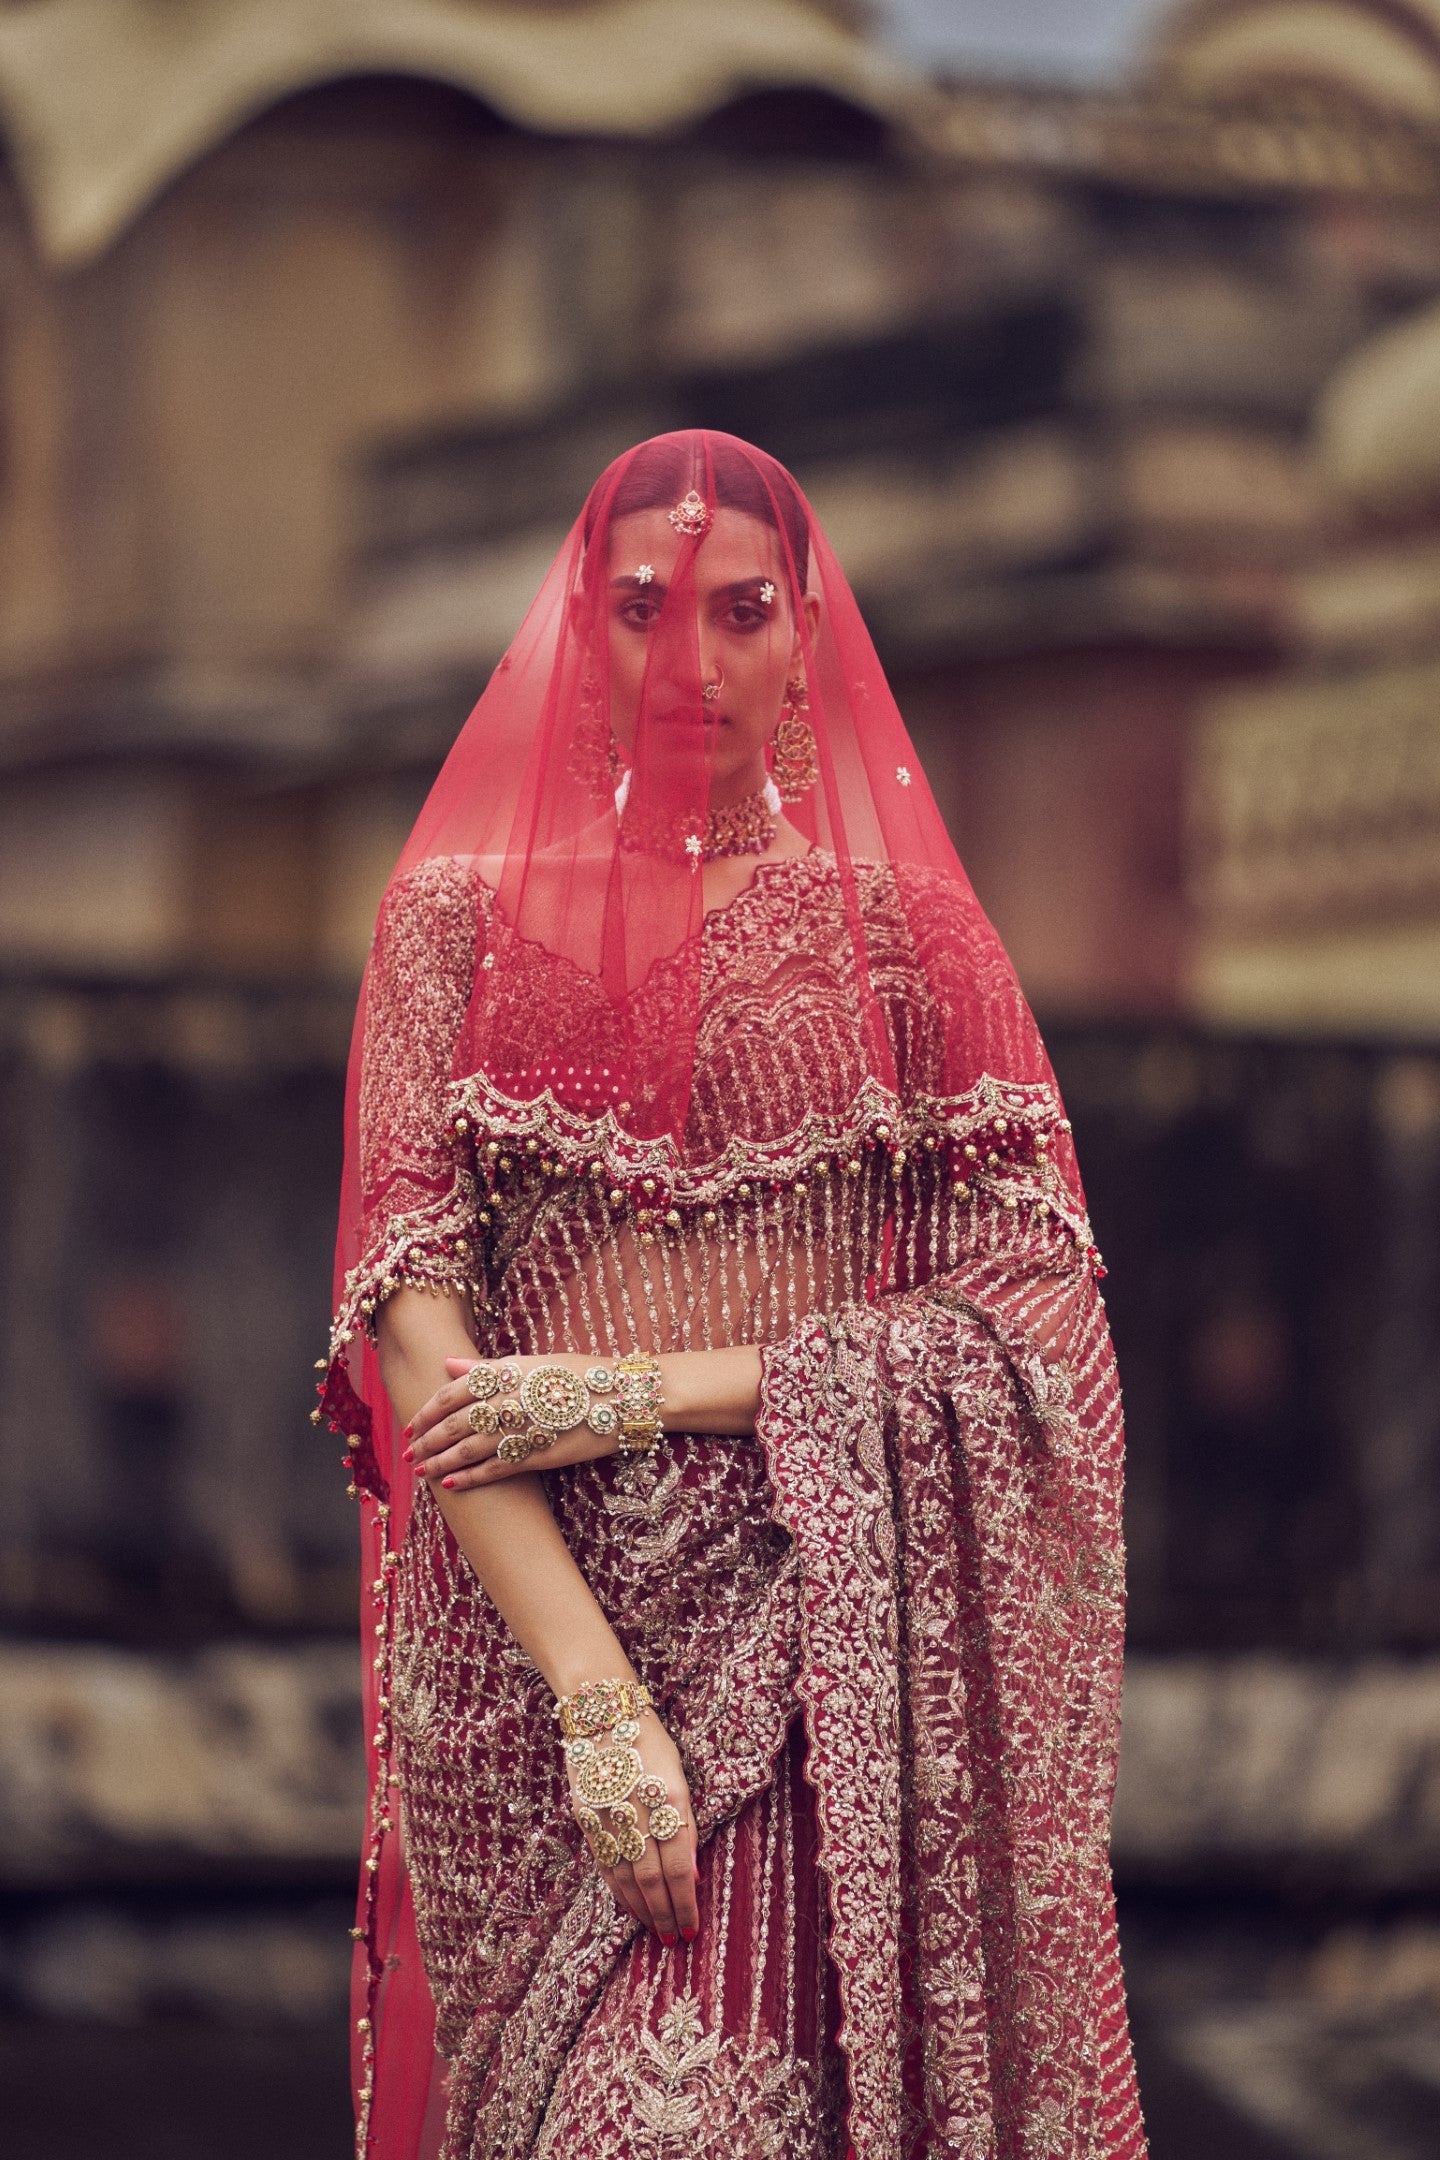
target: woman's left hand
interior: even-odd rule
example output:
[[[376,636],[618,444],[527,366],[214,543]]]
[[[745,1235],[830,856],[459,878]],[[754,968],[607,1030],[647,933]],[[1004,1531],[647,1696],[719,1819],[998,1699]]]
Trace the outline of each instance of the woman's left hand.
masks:
[[[469,1414],[475,1399],[467,1386],[467,1375],[476,1364],[513,1369],[521,1380],[538,1365],[560,1366],[581,1376],[601,1359],[577,1353],[559,1352],[546,1356],[512,1356],[501,1359],[447,1358],[446,1368],[451,1377],[419,1410],[406,1434],[405,1460],[430,1481],[459,1492],[537,1470],[557,1469],[617,1452],[617,1437],[596,1435],[585,1423],[555,1437],[551,1443],[518,1462],[503,1461],[496,1453],[503,1434],[473,1431]]]

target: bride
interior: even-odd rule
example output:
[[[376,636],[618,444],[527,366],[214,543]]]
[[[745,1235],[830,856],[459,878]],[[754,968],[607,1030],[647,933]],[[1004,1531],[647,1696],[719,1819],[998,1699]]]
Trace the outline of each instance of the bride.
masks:
[[[730,437],[694,431],[644,442],[605,471],[434,786],[382,903],[352,1053],[335,1333],[317,1412],[344,1433],[362,1520],[370,1797],[357,1925],[354,2051],[360,2154],[464,2160],[901,2160],[1114,2160],[1143,2153],[1107,1865],[1123,1627],[1120,1401],[1071,1135],[1037,1031],[1003,952],[957,862],[843,575],[794,481],[768,456]]]

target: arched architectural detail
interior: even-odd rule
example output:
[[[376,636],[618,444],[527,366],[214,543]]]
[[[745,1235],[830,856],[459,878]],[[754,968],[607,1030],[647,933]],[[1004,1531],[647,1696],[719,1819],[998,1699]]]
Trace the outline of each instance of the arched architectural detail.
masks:
[[[817,90],[884,121],[898,119],[918,97],[910,74],[844,27],[845,8],[799,0],[608,0],[595,5],[493,7],[476,0],[226,0],[159,10],[148,0],[39,0],[22,10],[0,10],[0,122],[44,251],[56,263],[77,264],[100,253],[169,181],[244,124],[286,97],[342,76],[408,74],[470,92],[510,121],[539,133],[638,139],[681,128],[757,91]]]
[[[1263,101],[1283,92],[1320,91],[1388,116],[1440,126],[1440,0],[1189,0],[1165,24],[1151,47],[1149,74],[1153,80],[1219,102]]]

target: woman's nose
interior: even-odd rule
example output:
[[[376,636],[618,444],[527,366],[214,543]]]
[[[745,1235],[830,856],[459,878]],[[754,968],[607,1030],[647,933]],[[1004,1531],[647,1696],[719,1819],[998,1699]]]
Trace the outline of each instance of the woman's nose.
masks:
[[[695,644],[695,664],[698,664],[702,684],[715,684],[723,677],[723,637],[714,627],[701,624],[698,628]]]
[[[723,663],[718,639],[697,636],[693,625],[677,626],[665,638],[660,648],[651,654],[651,677],[657,684],[662,681],[682,698],[694,698],[698,687],[718,684],[723,678]]]

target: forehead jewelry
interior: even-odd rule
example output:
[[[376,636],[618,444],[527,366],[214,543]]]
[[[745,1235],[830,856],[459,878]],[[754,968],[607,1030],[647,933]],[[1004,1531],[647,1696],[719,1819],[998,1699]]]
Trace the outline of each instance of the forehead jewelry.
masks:
[[[636,581],[645,586],[653,580],[654,572],[653,566],[647,563],[640,564],[635,573]]]
[[[767,581],[760,587],[759,598],[764,605],[769,606],[775,598],[776,589],[773,583]]]
[[[711,521],[711,511],[702,497],[693,488],[668,512],[668,520],[677,531],[685,536],[698,538],[706,532]]]

